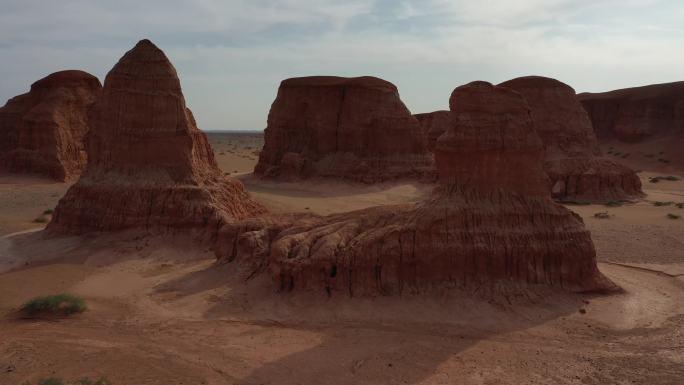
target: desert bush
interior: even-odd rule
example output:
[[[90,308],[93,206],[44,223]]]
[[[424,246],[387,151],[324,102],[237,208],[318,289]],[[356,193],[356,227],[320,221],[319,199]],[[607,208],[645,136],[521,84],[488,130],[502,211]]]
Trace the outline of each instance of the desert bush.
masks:
[[[684,202],[680,203],[678,203],[675,205],[677,208],[684,209]]]
[[[35,298],[27,302],[21,307],[21,311],[27,315],[31,316],[42,315],[69,315],[79,313],[81,313],[86,310],[86,306],[84,300],[79,297],[69,294],[57,294],[59,295],[44,296]]]
[[[656,201],[652,203],[654,204],[652,205],[659,207],[666,206],[670,206],[674,204],[674,202],[670,202]]]
[[[674,214],[672,213],[668,213],[667,216],[670,219],[680,219],[681,217],[681,215]]]
[[[607,212],[599,212],[594,214],[594,217],[600,219],[608,219],[612,216]]]
[[[48,222],[48,218],[44,215],[42,215],[38,217],[32,222],[37,223],[46,223]]]
[[[609,201],[605,203],[605,206],[610,207],[619,207],[623,205],[623,202],[621,201]]]
[[[43,214],[44,215],[52,215],[54,211],[52,210],[54,209],[48,209],[44,211]]]

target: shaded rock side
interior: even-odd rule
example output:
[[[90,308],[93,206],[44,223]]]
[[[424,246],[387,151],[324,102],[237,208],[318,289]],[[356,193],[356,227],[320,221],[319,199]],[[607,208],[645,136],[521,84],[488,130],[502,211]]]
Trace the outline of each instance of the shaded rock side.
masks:
[[[14,173],[43,175],[61,182],[77,177],[84,169],[87,162],[85,147],[85,137],[89,129],[88,112],[101,90],[101,84],[97,78],[83,71],[69,70],[54,73],[32,84],[30,92],[10,99],[4,107],[0,108],[0,169],[6,172]]]
[[[437,140],[444,132],[446,132],[452,123],[452,114],[447,110],[441,110],[428,113],[423,113],[414,115],[421,125],[428,150],[433,151]]]
[[[255,170],[255,174],[289,180],[316,176],[339,178],[369,183],[404,177],[419,177],[431,169],[431,158],[425,147],[420,125],[401,101],[396,86],[386,81],[372,77],[347,78],[324,76],[287,79],[282,82],[268,116],[268,125],[265,131],[265,143]]]
[[[273,215],[228,223],[219,232],[216,250],[219,261],[237,263],[246,278],[267,270],[279,291],[305,290],[326,292],[330,295],[364,296],[418,294],[453,288],[507,290],[512,287],[554,287],[574,291],[601,291],[614,287],[597,269],[595,251],[590,237],[579,217],[551,200],[548,193],[548,179],[542,169],[543,145],[535,131],[529,108],[523,98],[514,91],[482,82],[476,82],[457,88],[452,95],[456,115],[454,123],[435,145],[440,184],[431,198],[417,204],[378,207],[324,217],[307,214]]]
[[[605,201],[636,198],[642,195],[640,180],[634,171],[628,167],[603,157],[587,113],[577,99],[574,89],[558,80],[535,76],[528,76],[514,79],[503,83],[498,86],[510,88],[522,94],[530,106],[536,129],[545,147],[545,160],[544,169],[551,179],[553,197],[560,200],[589,201]]]
[[[684,82],[675,82],[623,89],[602,93],[583,93],[578,95],[579,99],[591,118],[596,135],[602,139],[614,138],[627,142],[638,142],[651,137],[666,135],[684,135]]]
[[[243,218],[264,212],[264,208],[251,199],[240,182],[224,175],[220,172],[205,134],[198,129],[192,113],[186,107],[179,80],[175,70],[164,53],[148,40],[142,40],[122,57],[106,77],[102,94],[93,107],[90,115],[91,129],[87,138],[88,165],[83,175],[59,202],[49,226],[52,230],[73,232],[102,231],[132,228],[170,228],[206,227],[217,228],[224,221]]]

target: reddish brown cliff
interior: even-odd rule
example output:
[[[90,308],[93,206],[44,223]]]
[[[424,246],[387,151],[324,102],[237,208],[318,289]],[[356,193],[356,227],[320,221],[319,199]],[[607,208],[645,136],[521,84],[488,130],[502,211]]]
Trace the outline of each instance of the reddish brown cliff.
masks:
[[[543,145],[535,131],[529,108],[522,96],[512,90],[482,82],[475,82],[456,89],[452,96],[453,124],[436,142],[436,158],[441,184],[430,199],[415,205],[385,206],[326,217],[307,215],[268,216],[226,224],[219,233],[217,256],[222,261],[237,261],[248,277],[264,269],[269,272],[279,290],[317,290],[352,296],[417,294],[451,288],[480,288],[484,290],[515,286],[552,286],[574,291],[604,290],[613,286],[598,272],[593,244],[579,217],[551,200],[548,194],[548,179],[542,169]]]
[[[428,113],[423,113],[414,115],[421,125],[425,139],[427,148],[431,151],[434,151],[435,144],[438,138],[448,129],[451,124],[452,115],[449,111],[444,110]]]
[[[531,76],[513,79],[499,85],[510,88],[522,94],[529,104],[536,129],[545,147],[545,156],[544,169],[551,179],[553,197],[562,200],[604,201],[634,198],[642,194],[640,181],[634,170],[606,158],[603,158],[588,115],[577,99],[574,89],[558,80],[542,77]]]
[[[684,82],[676,82],[623,89],[602,93],[582,93],[578,97],[591,118],[595,132],[601,139],[614,138],[628,142],[637,142],[650,137],[669,134],[684,135]]]
[[[87,162],[84,139],[89,128],[88,112],[101,90],[101,84],[97,78],[83,71],[70,70],[54,73],[34,83],[28,93],[10,99],[4,107],[0,108],[0,170],[15,173],[40,174],[61,181],[76,177],[81,173]]]
[[[124,55],[106,77],[102,94],[92,108],[90,119],[92,126],[87,139],[88,165],[83,175],[59,202],[49,226],[51,230],[75,232],[114,230],[130,228],[176,228],[218,226],[226,220],[240,219],[265,211],[262,207],[251,199],[240,182],[223,175],[217,166],[206,136],[197,127],[190,111],[186,106],[176,71],[163,52],[148,40],[142,40],[131,50]]]
[[[372,77],[346,78],[321,76],[289,79],[282,82],[268,117],[268,125],[265,132],[265,143],[255,170],[257,174],[284,179],[304,178],[314,176],[343,178],[369,183],[395,178],[420,176],[431,167],[430,157],[425,147],[420,125],[401,101],[396,86],[386,81]]]

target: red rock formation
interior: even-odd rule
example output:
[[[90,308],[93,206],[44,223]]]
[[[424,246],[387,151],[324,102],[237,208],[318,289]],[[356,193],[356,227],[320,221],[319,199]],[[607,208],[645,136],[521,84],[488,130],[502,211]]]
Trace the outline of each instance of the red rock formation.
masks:
[[[113,230],[129,228],[176,228],[216,226],[229,219],[240,219],[265,211],[262,207],[251,199],[240,182],[223,175],[218,168],[206,137],[197,127],[190,110],[186,108],[176,71],[163,52],[147,40],[142,40],[131,50],[127,52],[107,75],[101,97],[96,102],[91,112],[92,127],[88,136],[87,149],[89,160],[86,170],[79,180],[58,204],[48,228],[60,231],[79,232]]]
[[[602,93],[585,93],[578,95],[579,99],[591,118],[595,132],[600,139],[615,138],[628,142],[637,142],[653,136],[673,134],[679,135],[684,133],[684,82],[676,82],[623,89]]]
[[[455,287],[476,288],[501,288],[509,286],[552,286],[575,291],[604,290],[613,286],[598,271],[592,242],[579,217],[551,200],[548,194],[548,180],[542,169],[543,145],[535,131],[529,108],[522,96],[512,90],[482,82],[476,82],[457,88],[451,97],[455,123],[436,142],[436,158],[441,184],[430,199],[415,205],[385,206],[326,217],[307,215],[268,216],[226,224],[219,233],[217,255],[220,260],[239,262],[248,277],[267,268],[279,290],[318,290],[349,295],[394,295],[423,293]]]
[[[642,195],[640,180],[634,171],[623,165],[602,157],[590,120],[576,97],[575,92],[571,87],[557,80],[543,77],[531,76],[513,79],[499,85],[510,88],[522,94],[530,106],[537,132],[543,141],[546,153],[544,167],[552,182],[552,192],[555,198],[562,200],[597,201],[607,201],[633,198]]]
[[[423,134],[426,139],[426,146],[430,151],[434,151],[435,144],[437,140],[442,134],[448,130],[452,123],[451,120],[452,114],[448,111],[445,110],[439,111],[428,113],[415,114],[414,116],[420,123],[423,130]]]
[[[397,89],[393,84],[374,77],[346,78],[334,77],[304,77],[285,80],[281,83],[277,97],[271,108],[265,133],[265,143],[255,170],[257,174],[285,179],[305,178],[315,176],[344,178],[369,183],[400,177],[413,177],[422,175],[431,165],[430,157],[424,146],[420,125],[401,101]]]
[[[88,111],[102,88],[97,78],[83,71],[70,70],[54,73],[34,83],[28,93],[10,99],[4,107],[0,108],[0,170],[16,173],[39,174],[61,181],[76,177],[81,173],[87,162],[84,139],[89,127],[88,120]]]

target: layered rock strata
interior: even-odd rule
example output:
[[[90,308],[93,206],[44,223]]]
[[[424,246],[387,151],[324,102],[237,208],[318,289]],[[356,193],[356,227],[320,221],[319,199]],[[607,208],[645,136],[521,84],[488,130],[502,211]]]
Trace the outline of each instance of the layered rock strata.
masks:
[[[518,91],[526,99],[530,107],[537,131],[545,147],[544,169],[552,182],[552,193],[555,198],[560,200],[601,202],[636,198],[642,195],[640,179],[632,169],[602,156],[591,122],[586,112],[577,99],[574,89],[567,85],[554,79],[535,76],[516,78],[499,85]]]
[[[236,263],[245,268],[247,278],[266,270],[279,291],[305,290],[324,291],[331,295],[363,296],[417,294],[455,288],[506,287],[510,285],[555,287],[575,291],[607,290],[613,285],[598,272],[593,244],[579,217],[549,198],[549,181],[542,168],[544,154],[542,142],[535,130],[529,107],[521,95],[512,90],[482,82],[475,82],[456,89],[452,96],[453,123],[434,145],[440,184],[431,198],[414,205],[384,206],[325,217],[303,214],[273,215],[228,223],[220,230],[216,250],[220,261]]]
[[[190,111],[186,106],[177,72],[164,53],[148,40],[142,40],[134,48],[127,52],[107,75],[102,93],[94,105],[90,114],[91,128],[87,140],[88,166],[78,182],[70,188],[55,210],[49,229],[68,232],[108,231],[132,228],[159,229],[206,227],[216,229],[224,222],[262,213],[266,210],[251,198],[239,181],[223,175],[217,165],[211,148],[204,133],[199,130]]]
[[[64,181],[76,178],[83,170],[87,162],[85,147],[85,137],[89,129],[88,113],[101,89],[101,84],[97,78],[83,71],[70,70],[54,73],[32,84],[30,92],[10,99],[4,107],[0,108],[0,170],[11,173],[34,174],[45,176],[60,181]]]
[[[315,177],[331,177],[370,183],[405,177],[420,177],[431,171],[431,158],[425,147],[420,125],[401,101],[396,86],[386,81],[372,77],[346,78],[326,76],[287,79],[282,82],[268,116],[268,123],[265,133],[265,142],[254,173],[264,176],[288,180]]]

